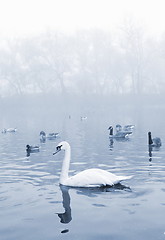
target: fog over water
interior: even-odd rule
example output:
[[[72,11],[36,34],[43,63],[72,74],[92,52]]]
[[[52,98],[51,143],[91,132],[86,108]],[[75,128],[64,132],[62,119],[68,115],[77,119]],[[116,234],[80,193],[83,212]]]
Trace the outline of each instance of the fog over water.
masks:
[[[79,97],[84,99],[93,98],[102,98],[116,95],[121,97],[126,95],[135,96],[141,99],[141,95],[164,95],[165,88],[164,71],[164,63],[165,59],[164,54],[165,29],[162,12],[162,1],[134,1],[126,0],[124,4],[123,1],[119,0],[115,2],[104,0],[103,2],[99,0],[95,1],[78,1],[72,0],[68,3],[66,0],[60,1],[34,1],[33,8],[30,1],[22,1],[18,0],[13,4],[9,0],[2,4],[1,13],[1,22],[0,27],[1,31],[0,46],[0,97],[24,96],[41,95],[69,97]],[[6,18],[5,12],[9,11],[8,4],[10,3],[14,11],[10,11],[11,17]]]
[[[165,130],[164,126],[165,110],[165,36],[164,1],[100,0],[13,0],[1,1],[0,18],[0,173],[0,240],[31,240],[75,239],[82,240],[100,239],[127,240],[131,239],[160,240],[165,239],[165,219],[164,215],[165,201],[165,160]],[[64,140],[71,144],[71,158],[69,176],[89,168],[100,168],[118,175],[134,177],[125,181],[121,184],[106,188],[70,188],[59,185],[59,180],[64,152],[53,155],[58,143]],[[128,138],[120,139],[110,137],[108,127],[113,126],[115,135],[115,124],[123,125],[134,124],[134,130]],[[153,137],[161,137],[162,147],[148,146],[148,134],[150,130]],[[40,131],[59,133],[58,137],[41,141],[40,136]],[[40,147],[38,151],[29,153],[26,149],[27,144]],[[17,132],[3,131],[11,128],[16,128]]]

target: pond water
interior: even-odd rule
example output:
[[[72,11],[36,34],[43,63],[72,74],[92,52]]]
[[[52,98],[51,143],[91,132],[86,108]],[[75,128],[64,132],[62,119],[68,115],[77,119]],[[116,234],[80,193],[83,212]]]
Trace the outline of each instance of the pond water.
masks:
[[[165,130],[164,125],[165,107],[138,107],[126,107],[111,109],[83,110],[68,112],[64,111],[57,115],[57,110],[50,110],[39,113],[34,109],[27,111],[6,112],[1,115],[0,124],[1,128],[17,127],[18,131],[14,133],[1,134],[0,143],[0,240],[7,240],[15,239],[19,240],[72,239],[112,239],[116,240],[141,239],[165,240]],[[62,140],[66,140],[70,143],[72,152],[70,167],[70,175],[78,172],[87,168],[98,167],[119,175],[133,175],[132,179],[125,181],[120,185],[110,188],[97,189],[69,188],[59,186],[59,178],[61,170],[61,165],[64,154],[61,152],[53,156],[57,144]],[[136,125],[134,131],[128,140],[110,142],[108,126],[119,124],[123,125],[130,124]],[[149,154],[147,142],[147,131],[152,131],[153,136],[159,136],[162,140],[162,145],[160,149],[155,149]],[[41,143],[39,139],[39,133],[42,129],[47,132],[55,131],[60,133],[59,138]],[[34,145],[39,144],[41,147],[39,152],[26,155],[25,148],[26,144]],[[81,120],[81,116],[87,116],[87,119]]]

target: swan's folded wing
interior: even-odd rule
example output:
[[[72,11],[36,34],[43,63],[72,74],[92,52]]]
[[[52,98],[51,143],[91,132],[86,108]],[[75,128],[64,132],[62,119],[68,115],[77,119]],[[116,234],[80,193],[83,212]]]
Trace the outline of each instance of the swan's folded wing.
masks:
[[[100,169],[88,169],[86,170],[81,172],[67,179],[66,180],[63,184],[68,186],[77,187],[97,187],[104,186],[109,185],[107,186],[112,186],[115,184],[119,183],[122,179],[121,179],[117,176],[116,175],[104,170]]]

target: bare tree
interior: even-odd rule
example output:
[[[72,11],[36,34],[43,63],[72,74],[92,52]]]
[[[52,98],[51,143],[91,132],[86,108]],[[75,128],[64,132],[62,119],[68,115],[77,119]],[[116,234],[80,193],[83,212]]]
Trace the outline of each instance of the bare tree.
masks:
[[[144,89],[143,75],[144,61],[144,41],[145,41],[143,28],[137,26],[135,23],[133,18],[127,18],[124,25],[121,29],[122,31],[122,42],[121,46],[122,46],[125,52],[125,58],[126,56],[128,74],[129,74],[132,82],[132,90],[134,94],[142,94]]]

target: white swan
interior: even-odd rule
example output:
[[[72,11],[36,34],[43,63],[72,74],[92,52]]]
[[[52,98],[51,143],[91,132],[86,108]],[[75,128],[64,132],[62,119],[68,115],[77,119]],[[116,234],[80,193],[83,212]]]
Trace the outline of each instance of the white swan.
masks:
[[[70,162],[71,153],[71,149],[69,143],[65,141],[61,141],[56,148],[56,152],[53,155],[63,149],[65,151],[65,155],[63,161],[61,173],[60,178],[60,184],[67,186],[74,187],[95,187],[112,186],[119,183],[119,182],[123,180],[129,179],[133,176],[117,176],[114,174],[104,170],[95,168],[85,170],[73,176],[69,177],[68,174]]]

